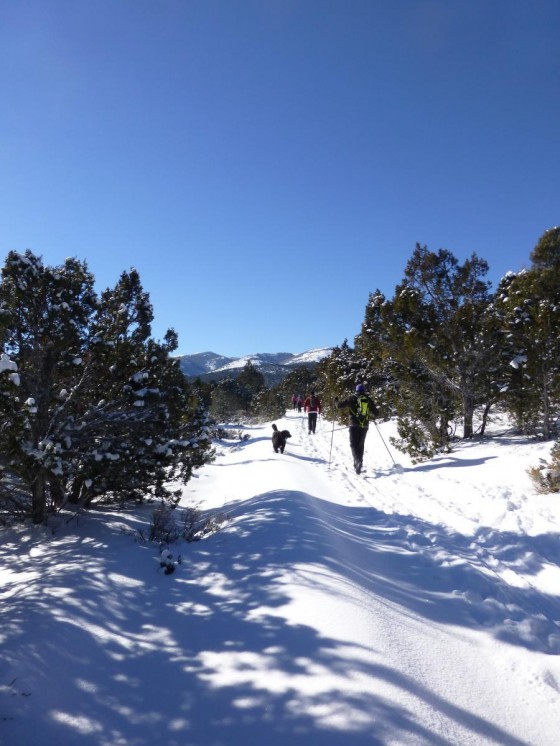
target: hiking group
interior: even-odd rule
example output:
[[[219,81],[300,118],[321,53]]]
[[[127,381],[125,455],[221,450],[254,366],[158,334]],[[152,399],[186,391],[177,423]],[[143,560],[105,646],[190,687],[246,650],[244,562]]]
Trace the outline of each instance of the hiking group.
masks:
[[[355,472],[360,474],[362,470],[365,442],[369,426],[370,419],[374,420],[378,415],[377,407],[371,397],[367,394],[365,386],[361,383],[355,386],[355,392],[343,400],[334,399],[335,407],[348,410],[348,422],[350,446]],[[311,391],[303,401],[300,395],[294,394],[292,398],[292,406],[300,412],[303,403],[303,409],[307,416],[309,434],[315,434],[318,416],[321,412],[322,406],[321,402],[315,391]]]
[[[304,402],[304,401],[303,397],[299,394],[293,394],[292,399],[292,405],[294,410],[296,410],[301,413]]]

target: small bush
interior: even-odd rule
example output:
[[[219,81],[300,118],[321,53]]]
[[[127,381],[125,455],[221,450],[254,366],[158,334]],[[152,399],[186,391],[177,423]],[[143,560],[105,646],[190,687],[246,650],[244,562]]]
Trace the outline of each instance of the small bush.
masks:
[[[557,441],[551,451],[551,456],[549,464],[544,459],[540,459],[540,465],[535,467],[528,468],[528,473],[535,486],[538,493],[555,493],[560,492],[560,441]]]
[[[176,512],[164,505],[155,510],[152,516],[152,529],[150,533],[150,540],[158,542],[160,551],[157,562],[166,575],[172,574],[177,566],[183,563],[181,555],[175,557],[169,549],[170,544],[182,539],[188,542],[198,541],[218,531],[231,518],[227,515],[221,512],[202,520],[198,511],[191,508]]]
[[[224,513],[219,513],[206,519],[199,531],[198,538],[200,538],[209,535],[218,531],[230,520],[230,516]]]
[[[164,544],[172,543],[177,540],[176,531],[175,518],[173,514],[173,509],[165,505],[160,505],[152,513],[152,518],[150,526],[149,540]]]
[[[245,433],[241,430],[237,430],[229,429],[221,427],[217,427],[212,435],[219,440],[229,440],[246,441],[250,439],[250,435],[247,433]]]
[[[426,431],[419,423],[407,418],[399,418],[397,427],[400,438],[390,437],[391,444],[400,451],[409,455],[413,463],[417,463],[428,460],[434,456],[436,452],[434,445]]]
[[[153,510],[149,536],[149,540],[157,543],[163,547],[181,540],[189,542],[196,541],[217,531],[230,519],[224,512],[202,519],[200,512],[194,508],[187,508],[182,510],[163,505]]]

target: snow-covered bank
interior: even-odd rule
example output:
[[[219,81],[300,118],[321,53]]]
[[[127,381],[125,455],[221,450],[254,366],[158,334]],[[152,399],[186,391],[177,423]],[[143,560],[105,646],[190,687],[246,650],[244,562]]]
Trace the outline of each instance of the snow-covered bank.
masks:
[[[36,528],[1,532],[2,611],[0,675],[0,741],[9,744],[165,744],[180,746],[248,744],[341,746],[345,744],[525,744],[551,746],[557,743],[560,717],[560,498],[535,494],[525,471],[551,448],[504,435],[492,442],[461,444],[453,454],[414,467],[393,451],[403,470],[397,473],[378,433],[372,428],[366,443],[366,476],[357,476],[350,468],[347,432],[321,420],[316,436],[309,436],[302,415],[289,413],[277,425],[293,432],[284,455],[272,453],[270,425],[245,429],[249,440],[219,442],[217,462],[204,468],[186,490],[182,504],[230,514],[232,520],[225,529],[203,541],[176,548],[184,557],[173,576],[160,573],[153,546],[134,540],[149,516],[90,514],[43,541]],[[380,425],[386,443],[392,425]]]

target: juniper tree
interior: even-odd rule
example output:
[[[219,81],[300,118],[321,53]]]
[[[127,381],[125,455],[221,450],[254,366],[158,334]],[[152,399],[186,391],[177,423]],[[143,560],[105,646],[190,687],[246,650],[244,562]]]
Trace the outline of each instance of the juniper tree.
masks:
[[[267,420],[279,419],[285,415],[286,409],[286,399],[280,386],[276,386],[269,389],[265,388],[257,392],[253,399],[252,404],[254,413],[258,419]]]
[[[545,274],[550,281],[550,290],[558,289],[556,282],[560,273],[560,227],[555,227],[548,230],[542,235],[531,253],[530,257],[532,264],[532,269],[543,274],[542,281],[546,283]]]
[[[435,450],[448,445],[448,424],[457,415],[457,397],[449,390],[443,368],[443,364],[449,353],[442,343],[438,350],[443,359],[437,360],[433,338],[437,323],[433,307],[428,303],[424,303],[419,289],[405,285],[397,289],[395,297],[386,310],[385,315],[389,329],[387,341],[390,351],[392,376],[397,393],[395,407],[398,418],[398,429],[401,440],[398,445],[416,458],[430,457]]]
[[[42,522],[46,513],[69,500],[86,505],[102,496],[124,500],[139,500],[148,495],[170,496],[163,483],[172,476],[187,481],[195,467],[208,459],[209,445],[203,414],[171,354],[177,343],[175,332],[169,330],[162,344],[149,337],[153,311],[135,270],[122,274],[115,288],[106,290],[98,300],[93,288],[94,281],[85,263],[69,258],[61,267],[45,267],[40,258],[28,251],[23,255],[11,251],[3,268],[0,289],[0,337],[4,353],[17,368],[18,386],[1,375],[0,446],[5,469],[30,490],[33,522]]]
[[[32,514],[35,522],[40,522],[44,517],[46,494],[50,486],[55,501],[60,499],[59,479],[61,470],[57,453],[63,446],[50,440],[49,436],[62,416],[67,397],[83,374],[82,360],[87,344],[90,323],[97,309],[97,300],[93,288],[93,278],[85,264],[68,258],[62,266],[55,268],[44,267],[40,258],[27,250],[24,255],[11,251],[6,259],[0,287],[0,339],[3,351],[17,364],[19,383],[16,392],[4,384],[2,394],[2,426],[1,449],[4,466],[26,484],[32,496]]]
[[[219,422],[225,422],[237,417],[245,412],[246,400],[240,387],[236,379],[230,376],[216,382],[212,390],[212,400],[210,410],[210,414]]]
[[[260,392],[264,391],[265,387],[265,380],[263,374],[255,367],[253,363],[249,360],[245,365],[237,377],[237,385],[239,392],[244,404],[244,408],[246,413],[250,412],[257,397]]]
[[[370,294],[360,332],[355,339],[354,354],[360,362],[364,372],[364,380],[368,381],[372,387],[372,391],[379,406],[387,412],[394,411],[399,398],[399,387],[394,375],[395,360],[392,339],[392,303],[388,301],[382,292],[377,290]]]
[[[354,349],[349,346],[348,341],[344,340],[342,344],[334,348],[329,356],[320,361],[316,368],[320,388],[323,394],[322,400],[324,411],[327,416],[339,414],[338,410],[333,408],[333,400],[337,397],[346,397],[351,390],[352,392],[358,382],[369,382],[371,370],[366,359],[357,356]]]
[[[291,397],[294,393],[303,395],[311,390],[319,388],[317,373],[317,367],[314,368],[304,365],[290,371],[285,378],[279,385],[279,387],[283,394],[287,407],[289,401],[291,404]]]
[[[436,254],[418,244],[407,264],[403,281],[396,289],[395,296],[386,315],[387,329],[387,343],[390,348],[393,373],[401,394],[401,408],[415,409],[418,417],[423,421],[431,437],[445,444],[448,423],[459,410],[463,421],[463,436],[470,437],[473,433],[473,418],[475,407],[483,402],[488,356],[496,353],[486,345],[484,316],[491,297],[489,290],[491,284],[484,279],[488,271],[488,264],[474,254],[461,265],[449,251],[441,249]]]
[[[505,400],[510,410],[515,416],[520,427],[534,431],[540,429],[545,438],[550,438],[553,434],[554,423],[558,415],[558,403],[560,399],[560,228],[554,228],[544,233],[531,254],[532,264],[531,268],[515,274],[511,272],[503,278],[498,287],[496,306],[501,315],[509,360],[509,372]]]

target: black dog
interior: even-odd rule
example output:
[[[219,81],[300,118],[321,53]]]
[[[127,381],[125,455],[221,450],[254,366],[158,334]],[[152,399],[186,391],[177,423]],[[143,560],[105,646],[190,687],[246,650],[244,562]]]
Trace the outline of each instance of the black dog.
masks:
[[[291,437],[291,433],[287,430],[279,431],[275,423],[271,426],[273,427],[272,442],[273,448],[275,453],[278,453],[279,450],[283,455],[287,439]]]

